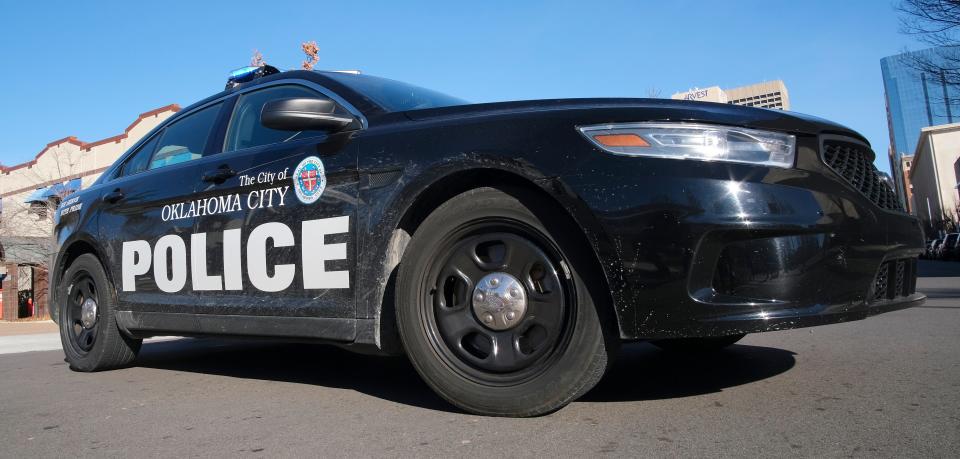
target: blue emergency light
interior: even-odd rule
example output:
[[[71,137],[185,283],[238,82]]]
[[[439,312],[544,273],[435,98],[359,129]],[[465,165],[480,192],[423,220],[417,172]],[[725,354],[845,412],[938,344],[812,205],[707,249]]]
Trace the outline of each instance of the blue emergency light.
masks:
[[[239,83],[250,81],[253,79],[255,74],[260,68],[259,66],[248,66],[234,70],[229,74],[228,81],[233,81]]]
[[[226,86],[227,90],[243,83],[249,82],[259,78],[277,73],[280,73],[278,69],[269,65],[264,65],[260,66],[249,66],[237,69],[230,72]]]

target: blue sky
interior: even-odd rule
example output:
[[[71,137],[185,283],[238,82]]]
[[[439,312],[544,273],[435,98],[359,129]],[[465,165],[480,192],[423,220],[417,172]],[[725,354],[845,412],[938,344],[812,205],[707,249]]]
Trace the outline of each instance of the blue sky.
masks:
[[[273,0],[265,2],[17,2],[0,5],[0,54],[7,69],[0,70],[0,86],[6,108],[0,111],[0,163],[10,165],[32,159],[49,141],[72,135],[89,142],[120,133],[139,113],[172,103],[187,105],[222,89],[228,71],[247,64],[253,49],[261,50],[267,62],[284,69],[298,67],[303,57],[298,45],[305,40],[316,40],[321,50],[319,68],[360,70],[437,89],[475,102],[560,97],[646,97],[654,88],[667,98],[672,92],[715,85],[730,87],[771,79],[785,80],[794,110],[834,120],[858,130],[870,140],[881,159],[877,166],[886,171],[887,132],[879,58],[921,46],[898,32],[897,16],[890,1],[642,1],[330,2]]]

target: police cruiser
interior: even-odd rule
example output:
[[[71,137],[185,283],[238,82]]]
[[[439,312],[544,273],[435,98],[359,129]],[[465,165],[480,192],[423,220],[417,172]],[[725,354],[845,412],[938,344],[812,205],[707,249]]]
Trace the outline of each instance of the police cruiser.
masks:
[[[55,234],[58,252],[52,265],[52,307],[69,365],[76,371],[95,371],[132,364],[144,338],[157,335],[257,337],[321,341],[368,352],[406,355],[426,382],[445,399],[467,411],[486,415],[531,416],[555,411],[590,390],[604,374],[622,342],[649,341],[665,350],[709,351],[733,344],[746,334],[854,320],[923,302],[916,290],[916,258],[924,249],[921,230],[873,165],[874,153],[863,136],[838,124],[793,113],[713,103],[640,99],[570,99],[474,104],[427,89],[369,75],[315,71],[280,71],[265,65],[233,73],[226,90],[186,108],[154,129],[106,170],[94,185],[68,198],[58,210]]]

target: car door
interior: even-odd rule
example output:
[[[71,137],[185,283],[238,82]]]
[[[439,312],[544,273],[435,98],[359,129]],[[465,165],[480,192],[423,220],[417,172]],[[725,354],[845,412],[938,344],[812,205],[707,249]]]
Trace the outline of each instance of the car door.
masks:
[[[117,291],[120,309],[151,312],[178,312],[196,301],[188,272],[190,238],[196,222],[195,211],[190,211],[193,195],[201,177],[198,161],[208,147],[222,104],[214,103],[187,114],[155,133],[117,169],[116,176],[106,184],[99,217],[99,235]]]
[[[327,98],[320,91],[298,84],[285,83],[264,87],[240,94],[229,117],[222,152],[213,156],[204,172],[198,198],[239,204],[239,208],[198,216],[195,232],[205,238],[207,263],[204,280],[196,291],[201,298],[201,312],[232,315],[340,318],[355,318],[354,268],[356,259],[355,237],[358,185],[356,143],[352,142],[353,132],[330,134],[315,131],[291,132],[269,129],[260,124],[260,114],[265,102],[287,98]]]

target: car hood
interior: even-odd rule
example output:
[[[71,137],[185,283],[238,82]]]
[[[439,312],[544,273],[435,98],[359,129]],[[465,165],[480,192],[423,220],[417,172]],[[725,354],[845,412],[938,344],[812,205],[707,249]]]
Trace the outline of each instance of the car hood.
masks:
[[[403,115],[410,120],[456,119],[483,116],[512,116],[551,111],[591,111],[590,123],[595,123],[599,119],[605,122],[675,121],[713,123],[812,135],[831,134],[850,136],[868,143],[862,135],[845,126],[813,116],[780,110],[764,109],[728,104],[661,99],[617,98],[593,98],[589,99],[549,99],[473,104],[407,111]]]

